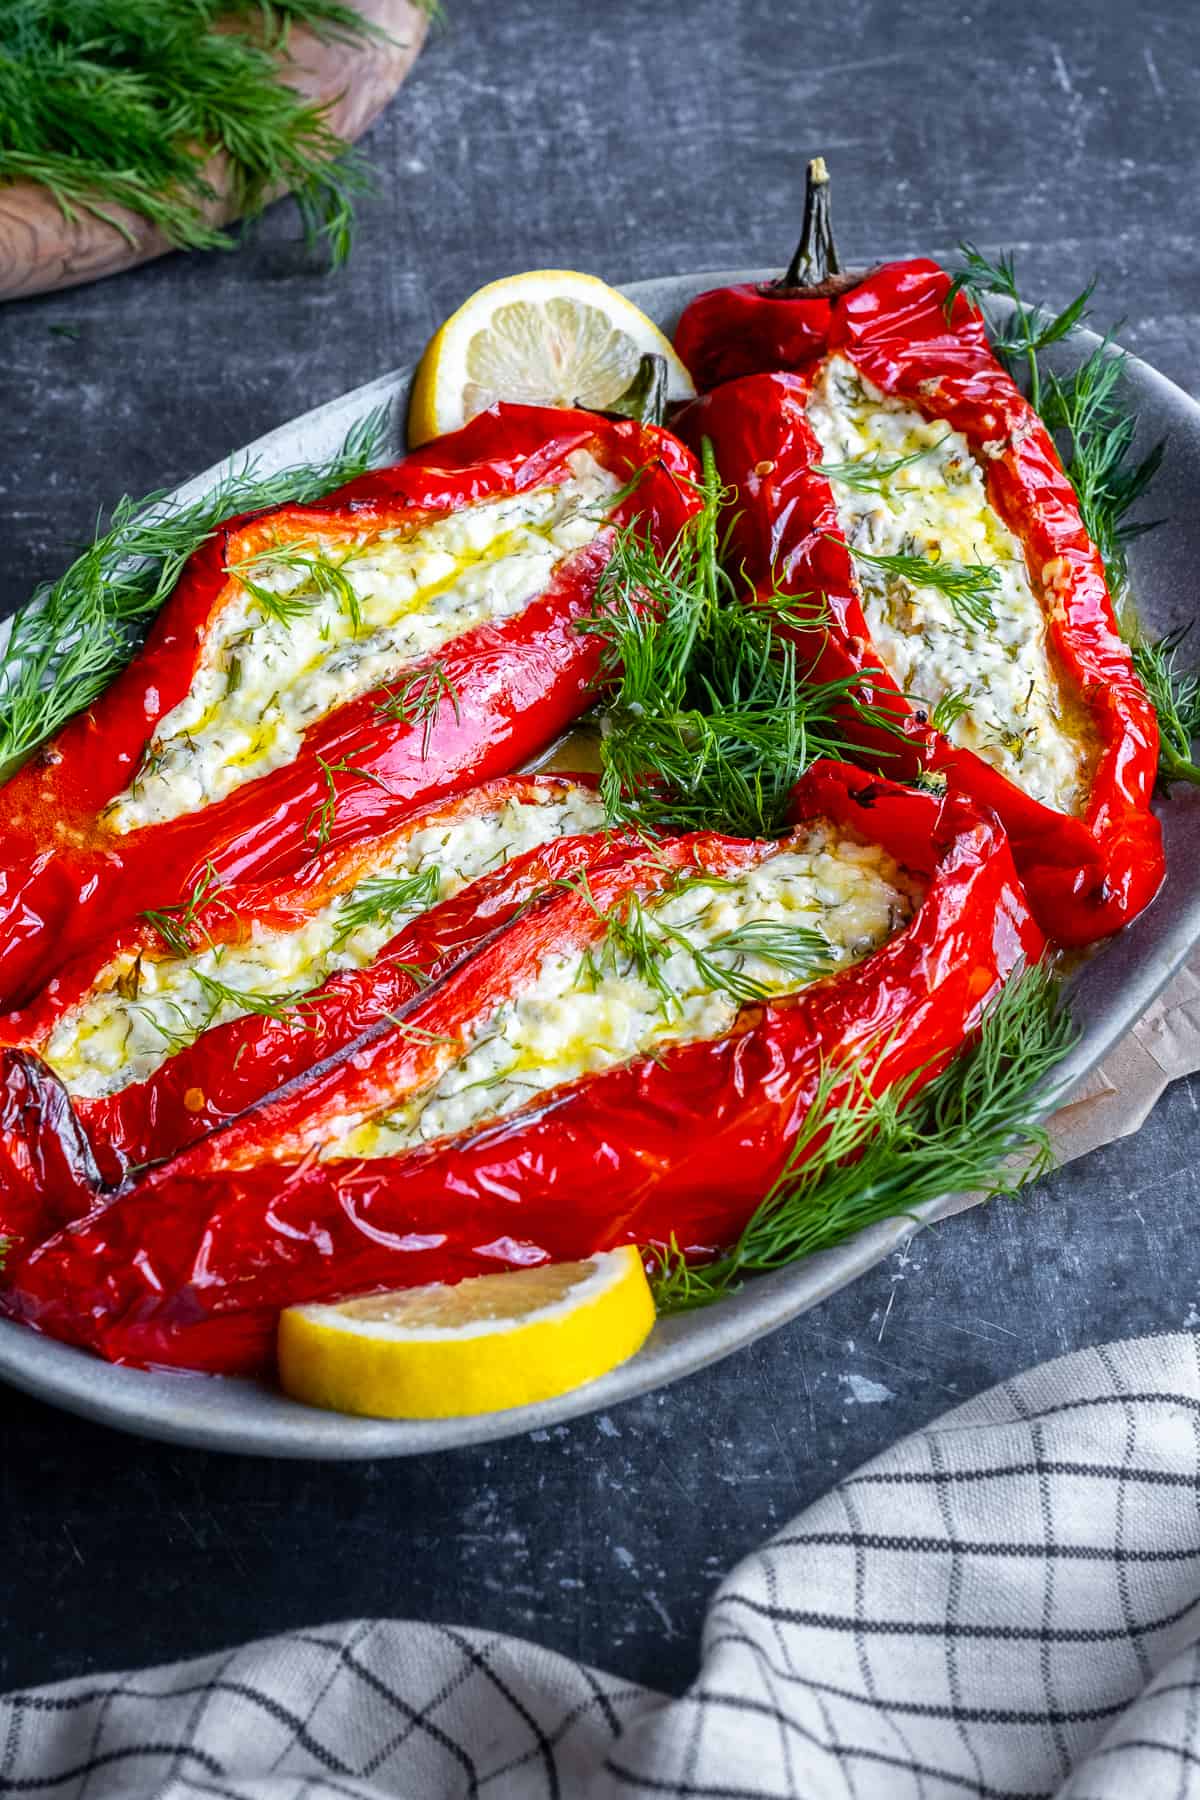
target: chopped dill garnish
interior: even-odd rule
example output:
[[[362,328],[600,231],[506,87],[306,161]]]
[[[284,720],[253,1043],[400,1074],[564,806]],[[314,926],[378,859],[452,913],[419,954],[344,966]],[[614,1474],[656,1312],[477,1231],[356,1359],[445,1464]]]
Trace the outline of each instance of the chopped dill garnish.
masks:
[[[867,563],[903,580],[912,587],[931,587],[945,595],[959,620],[967,629],[994,626],[993,595],[999,581],[999,572],[995,566],[980,563],[962,564],[941,561],[939,557],[905,553],[882,554],[867,551],[847,542],[847,547],[855,560]]]
[[[362,629],[362,611],[358,595],[345,571],[345,564],[362,551],[352,548],[336,561],[324,555],[312,545],[301,543],[265,549],[239,562],[227,565],[227,570],[253,598],[262,612],[284,624],[290,624],[308,612],[321,598],[333,597],[349,617],[355,634]],[[277,591],[254,579],[251,572],[265,567],[299,572],[301,579],[297,585],[286,591]]]
[[[858,460],[833,463],[816,463],[811,466],[812,472],[860,492],[882,492],[895,474],[925,459],[940,447],[940,442],[925,446],[906,455],[882,462],[874,455]]]
[[[966,690],[951,690],[944,694],[930,712],[930,722],[935,730],[945,735],[956,721],[970,712],[972,703],[972,696]]]
[[[674,1242],[661,1250],[655,1298],[661,1312],[677,1312],[710,1303],[742,1284],[743,1277],[777,1268],[842,1242],[880,1220],[910,1216],[922,1205],[953,1193],[979,1192],[990,1198],[1012,1194],[1052,1166],[1052,1153],[1043,1122],[1054,1097],[1045,1080],[1073,1044],[1076,1033],[1062,1007],[1054,976],[1041,964],[1010,980],[987,1009],[978,1037],[922,1089],[920,1070],[876,1094],[860,1060],[827,1064],[781,1174],[729,1251],[707,1264],[691,1265]]]
[[[192,933],[200,909],[218,899],[223,885],[213,863],[209,859],[204,872],[185,901],[176,906],[143,910],[139,916],[153,927],[170,952],[177,958],[186,959],[193,951]],[[236,911],[226,902],[221,902],[227,916],[236,919]],[[203,932],[204,941],[211,945],[211,938]]]
[[[134,654],[147,623],[171,593],[189,556],[232,514],[268,509],[288,501],[312,500],[369,468],[386,440],[387,410],[379,409],[352,427],[339,451],[326,461],[264,473],[251,461],[229,471],[200,501],[167,504],[159,494],[138,502],[122,498],[88,549],[53,583],[44,583],[15,615],[0,654],[0,777],[7,778],[17,764],[75,714],[89,706]]]
[[[419,669],[398,689],[385,688],[386,699],[377,703],[375,710],[381,716],[400,724],[423,723],[422,756],[427,756],[434,724],[444,699],[452,706],[456,722],[461,718],[458,692],[441,659]]]
[[[764,919],[748,922],[716,936],[706,945],[696,943],[683,928],[664,921],[656,905],[646,903],[636,894],[627,894],[608,913],[601,913],[592,894],[585,871],[560,883],[581,895],[604,924],[604,937],[599,948],[586,952],[582,969],[593,989],[607,974],[624,978],[633,973],[658,995],[664,1015],[679,1007],[681,998],[666,975],[665,963],[679,951],[689,959],[702,985],[711,992],[723,992],[738,1005],[767,998],[774,991],[770,985],[747,974],[739,963],[728,965],[717,958],[754,956],[770,962],[798,981],[806,981],[830,967],[832,949],[825,935],[812,928]],[[702,871],[693,871],[672,883],[661,899],[704,885],[733,885],[709,882]]]
[[[343,941],[358,929],[393,918],[399,913],[425,909],[437,901],[441,889],[442,871],[438,864],[431,863],[417,872],[396,876],[371,877],[359,882],[339,903],[338,942]]]

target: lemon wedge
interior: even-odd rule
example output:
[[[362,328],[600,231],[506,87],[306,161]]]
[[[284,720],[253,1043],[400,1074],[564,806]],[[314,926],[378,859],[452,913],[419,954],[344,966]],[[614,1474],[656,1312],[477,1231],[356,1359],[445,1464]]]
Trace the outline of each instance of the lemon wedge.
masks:
[[[580,405],[604,411],[631,385],[643,353],[661,354],[667,364],[669,400],[691,399],[695,390],[685,367],[660,329],[627,298],[595,277],[573,271],[537,270],[508,277],[480,288],[444,323],[428,344],[414,378],[408,417],[408,443],[413,448],[454,430],[498,400],[548,406]]]
[[[639,1253],[632,1245],[583,1260],[470,1278],[455,1285],[437,1285],[370,1295],[336,1304],[305,1304],[284,1310],[279,1325],[278,1360],[281,1385],[293,1398],[330,1410],[386,1418],[434,1418],[493,1412],[552,1398],[598,1378],[634,1354],[654,1325],[655,1307]]]

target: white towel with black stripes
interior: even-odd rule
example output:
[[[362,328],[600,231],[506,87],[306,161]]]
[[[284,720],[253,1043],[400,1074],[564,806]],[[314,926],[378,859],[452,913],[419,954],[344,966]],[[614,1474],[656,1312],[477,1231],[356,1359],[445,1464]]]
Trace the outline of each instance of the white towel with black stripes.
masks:
[[[66,1800],[209,1796],[216,1800],[561,1800],[672,1796],[677,1800],[1033,1800],[1180,1800],[1200,1795],[1200,1351],[1193,1335],[1176,1334],[1085,1350],[1036,1369],[964,1405],[848,1477],[724,1580],[705,1621],[698,1679],[676,1700],[510,1638],[459,1628],[374,1620],[314,1628],[184,1664],[60,1684],[0,1699],[0,1793]]]

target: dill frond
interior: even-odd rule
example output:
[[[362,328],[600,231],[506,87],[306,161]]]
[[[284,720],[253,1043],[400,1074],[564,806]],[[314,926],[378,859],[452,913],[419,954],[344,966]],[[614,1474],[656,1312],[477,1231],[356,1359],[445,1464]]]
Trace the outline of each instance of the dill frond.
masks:
[[[781,1174],[728,1253],[710,1263],[691,1266],[674,1243],[662,1249],[655,1295],[660,1312],[687,1310],[719,1299],[750,1275],[771,1270],[842,1242],[880,1220],[913,1215],[920,1206],[949,1194],[979,1191],[989,1198],[1010,1195],[1052,1166],[1052,1153],[1043,1120],[1054,1098],[1046,1079],[1070,1048],[1076,1034],[1062,1005],[1054,976],[1041,964],[1010,980],[987,1010],[977,1038],[919,1092],[920,1071],[876,1094],[860,1065],[827,1065]]]
[[[900,552],[888,554],[870,552],[848,543],[847,547],[855,561],[864,562],[906,582],[911,587],[930,587],[944,594],[964,628],[986,628],[995,624],[992,597],[999,581],[999,571],[995,566],[980,563],[962,564],[942,561],[935,557]]]
[[[884,491],[888,483],[895,474],[927,458],[941,444],[932,444],[896,458],[881,461],[877,454],[854,461],[831,463],[816,463],[811,466],[812,472],[860,492],[879,493]]]
[[[1086,528],[1101,555],[1136,668],[1159,719],[1161,749],[1159,771],[1162,781],[1195,780],[1190,753],[1200,720],[1193,702],[1200,678],[1175,666],[1180,637],[1173,633],[1156,645],[1142,638],[1126,602],[1129,588],[1127,549],[1131,540],[1154,527],[1157,521],[1128,522],[1126,515],[1148,488],[1160,468],[1165,447],[1161,441],[1136,461],[1133,454],[1138,421],[1121,399],[1127,360],[1113,345],[1110,333],[1070,375],[1044,374],[1038,359],[1041,350],[1059,341],[1086,319],[1095,280],[1054,317],[1021,301],[1012,255],[991,260],[972,245],[962,244],[963,265],[952,280],[946,304],[948,310],[956,293],[964,292],[978,305],[990,295],[1004,295],[1014,308],[1007,330],[993,333],[994,345],[1014,376],[1028,387],[1030,401],[1056,439],[1066,474],[1073,485]]]
[[[791,790],[809,764],[820,756],[845,756],[849,749],[836,715],[845,706],[882,723],[856,678],[819,684],[806,680],[807,661],[786,631],[819,626],[825,613],[822,596],[780,596],[744,606],[722,558],[721,511],[727,500],[708,444],[704,445],[700,510],[685,525],[671,548],[661,553],[637,523],[618,531],[592,616],[581,626],[601,643],[601,793],[611,821],[773,835],[784,827]]]
[[[284,624],[290,624],[308,612],[322,598],[333,597],[349,617],[355,636],[362,628],[361,604],[344,566],[362,551],[351,547],[337,561],[322,553],[316,545],[299,543],[264,549],[239,562],[226,565],[226,569],[252,597],[262,612]],[[301,580],[292,588],[281,593],[255,579],[251,572],[266,568],[297,572]]]
[[[0,779],[79,711],[89,706],[133,655],[149,620],[171,593],[188,558],[230,514],[266,509],[290,501],[310,501],[368,469],[386,440],[386,408],[356,423],[338,452],[326,462],[300,465],[266,475],[250,460],[228,473],[200,500],[181,505],[156,494],[139,501],[124,497],[113,509],[106,528],[101,520],[93,542],[57,581],[44,583],[15,615],[0,654]]]
[[[351,763],[345,758],[330,762],[318,753],[316,758],[325,786],[324,798],[313,806],[302,825],[302,839],[312,855],[328,847],[336,821],[338,803],[340,797],[335,777],[340,774],[352,776],[358,781],[371,784],[386,792],[390,792],[385,781],[371,771]]]
[[[333,267],[350,254],[355,200],[372,188],[366,163],[330,127],[327,108],[285,84],[276,58],[294,25],[304,24],[322,37],[357,42],[381,33],[344,0],[7,0],[0,18],[0,182],[29,180],[48,188],[67,221],[87,212],[129,234],[112,209],[125,208],[149,220],[177,248],[230,249],[237,240],[205,219],[204,207],[216,197],[206,166],[215,153],[223,156],[238,212],[251,219],[284,188],[294,195],[309,243],[323,241]]]
[[[1180,668],[1177,664],[1178,652],[1191,627],[1184,627],[1156,641],[1142,639],[1132,644],[1133,663],[1157,714],[1160,734],[1159,778],[1165,785],[1177,779],[1200,785],[1200,768],[1192,758],[1192,744],[1200,733],[1200,672]]]
[[[557,884],[580,894],[605,927],[600,946],[585,953],[583,969],[593,989],[606,974],[625,979],[633,974],[657,995],[664,1015],[679,1007],[681,998],[667,976],[665,965],[678,952],[688,958],[701,985],[712,993],[724,993],[737,1005],[769,998],[773,987],[747,974],[739,960],[749,955],[770,962],[800,983],[827,971],[831,964],[831,945],[822,932],[813,928],[765,919],[749,921],[714,937],[707,945],[695,943],[685,926],[674,926],[660,916],[659,904],[648,904],[635,894],[625,895],[607,914],[599,911],[584,871]],[[680,872],[659,898],[660,902],[698,887],[733,886],[696,869]],[[736,959],[732,964],[719,960],[722,955]]]
[[[440,866],[432,863],[419,871],[405,875],[372,877],[359,882],[339,903],[338,942],[343,941],[358,929],[394,918],[397,914],[431,907],[437,900],[441,889],[442,873]]]
[[[933,708],[929,719],[935,730],[946,735],[956,720],[971,712],[972,700],[970,694],[963,690],[952,690],[943,695]]]
[[[192,936],[200,908],[218,899],[223,885],[214,865],[210,859],[188,898],[178,905],[157,909],[144,909],[139,916],[153,927],[166,947],[175,958],[186,959],[195,948]],[[223,911],[232,919],[238,918],[235,909],[227,902],[222,902]],[[204,932],[204,940],[211,948],[211,938]]]
[[[443,700],[447,700],[453,709],[456,722],[461,718],[459,693],[441,659],[419,669],[397,689],[384,688],[386,698],[377,704],[375,710],[379,716],[400,724],[423,722],[422,758],[428,755],[433,727]]]
[[[986,313],[986,297],[998,294],[1011,302],[1013,311],[1006,330],[992,330],[993,348],[1007,361],[1022,364],[1027,372],[1031,402],[1036,410],[1042,412],[1042,373],[1038,358],[1040,352],[1063,339],[1089,316],[1090,301],[1096,285],[1095,278],[1058,313],[1050,316],[1041,304],[1030,306],[1021,298],[1012,253],[1002,253],[994,261],[967,241],[958,246],[964,262],[953,275],[943,307],[948,317],[959,292]]]
[[[1119,601],[1128,585],[1126,549],[1131,539],[1154,528],[1155,521],[1128,524],[1125,515],[1144,493],[1161,466],[1165,445],[1160,442],[1138,461],[1131,460],[1138,420],[1120,404],[1126,359],[1106,338],[1078,369],[1065,378],[1050,374],[1041,410],[1045,422],[1059,440],[1066,472],[1075,488],[1084,522],[1104,561],[1110,586]]]

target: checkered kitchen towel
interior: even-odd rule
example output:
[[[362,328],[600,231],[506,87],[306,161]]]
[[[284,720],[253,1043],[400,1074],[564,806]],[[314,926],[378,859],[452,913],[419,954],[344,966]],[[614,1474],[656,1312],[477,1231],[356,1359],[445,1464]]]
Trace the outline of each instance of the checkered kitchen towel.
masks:
[[[0,1700],[0,1793],[105,1800],[110,1796],[170,1795],[172,1800],[332,1800],[391,1795],[400,1800],[528,1800],[643,1796],[903,1800],[1060,1796],[1068,1800],[1180,1800],[1200,1793],[1200,1347],[1181,1333],[1085,1351],[1044,1366],[963,1406],[848,1478],[724,1581],[705,1623],[699,1679],[680,1701],[596,1672],[517,1640],[451,1627],[370,1621],[312,1629],[185,1665],[66,1683]]]

